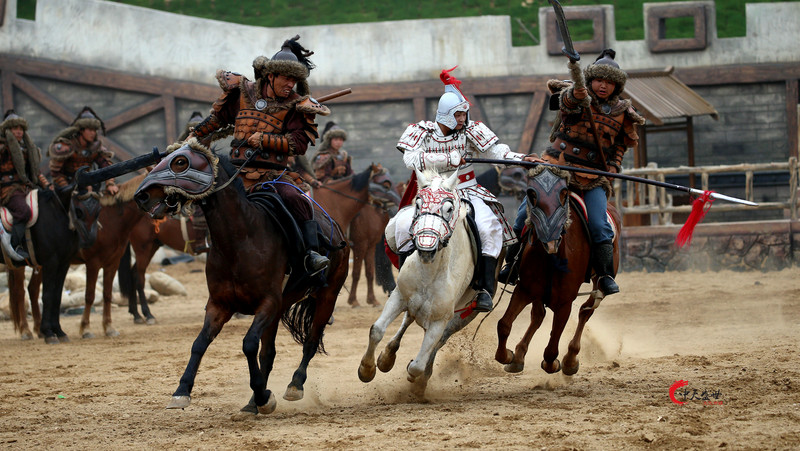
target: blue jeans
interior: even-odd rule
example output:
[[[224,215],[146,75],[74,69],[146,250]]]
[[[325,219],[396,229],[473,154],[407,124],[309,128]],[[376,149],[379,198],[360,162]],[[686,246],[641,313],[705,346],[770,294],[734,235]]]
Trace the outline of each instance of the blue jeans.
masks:
[[[607,201],[606,194],[602,187],[596,187],[584,193],[584,200],[587,209],[589,229],[593,243],[597,244],[602,243],[610,243],[613,239],[613,230],[606,217]],[[523,201],[518,209],[516,218],[513,225],[513,229],[519,237],[524,227],[527,216],[527,201]]]

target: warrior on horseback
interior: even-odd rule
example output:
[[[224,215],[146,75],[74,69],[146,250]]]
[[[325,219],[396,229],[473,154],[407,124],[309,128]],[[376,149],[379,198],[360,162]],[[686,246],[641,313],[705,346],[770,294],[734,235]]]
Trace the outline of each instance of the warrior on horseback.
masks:
[[[581,77],[580,68],[576,60],[567,64],[580,83],[558,80],[548,80],[548,87],[552,94],[549,108],[559,111],[550,136],[551,146],[546,149],[543,158],[547,162],[563,165],[603,170],[614,173],[620,172],[623,156],[628,148],[637,146],[639,140],[635,125],[644,124],[645,119],[636,112],[628,99],[620,99],[628,76],[614,60],[616,52],[606,48],[594,63],[585,68]],[[588,226],[592,245],[592,265],[598,277],[598,288],[606,295],[617,293],[620,289],[614,280],[613,257],[613,228],[607,220],[607,199],[613,188],[606,177],[577,172],[572,174],[569,188],[581,196],[586,206]],[[510,248],[506,256],[507,264],[498,277],[501,282],[515,283],[517,276],[513,263],[521,245],[517,244]],[[514,232],[519,236],[522,232],[527,214],[525,201],[520,206],[514,226]]]
[[[489,158],[532,161],[534,158],[510,151],[508,145],[499,143],[499,139],[484,123],[468,120],[470,104],[459,89],[460,81],[448,73],[454,69],[443,70],[440,76],[445,85],[445,92],[439,99],[435,122],[423,121],[407,126],[397,145],[408,168],[423,171],[428,168],[433,168],[445,177],[457,171],[460,182],[458,186],[461,199],[471,203],[482,247],[476,286],[478,293],[476,311],[487,312],[492,310],[497,259],[503,247],[516,241],[502,213],[502,207],[495,196],[476,182],[472,164],[466,164],[464,158],[479,154],[487,154]],[[401,259],[414,249],[410,230],[415,208],[405,208],[396,215],[395,239]],[[410,189],[415,189],[415,184],[410,184]],[[408,191],[404,199],[409,197]]]
[[[6,254],[13,260],[17,262],[24,262],[29,256],[24,244],[26,224],[31,220],[33,213],[25,198],[31,190],[37,187],[48,189],[51,185],[39,171],[39,165],[41,161],[41,154],[39,149],[32,141],[27,131],[28,127],[27,121],[12,110],[8,110],[5,114],[3,121],[0,125],[0,205],[7,208],[13,223],[10,234],[6,231],[4,226],[0,226],[0,238]]]
[[[239,176],[248,192],[269,188],[277,192],[300,227],[307,250],[305,265],[309,272],[320,272],[328,266],[329,259],[319,254],[318,224],[314,219],[311,201],[305,192],[310,190],[299,175],[291,171],[288,165],[292,156],[303,156],[318,136],[315,115],[330,115],[329,109],[309,96],[310,90],[306,80],[314,64],[308,59],[313,53],[298,43],[299,35],[284,42],[280,50],[270,59],[260,55],[254,60],[255,82],[239,74],[220,70],[216,76],[223,93],[213,104],[210,115],[194,128],[190,135],[207,144],[229,130],[232,124],[234,138],[231,143],[231,162],[240,169]]]
[[[314,169],[316,178],[322,183],[352,175],[354,172],[352,168],[352,159],[346,150],[342,149],[342,145],[347,139],[347,134],[345,130],[341,128],[333,122],[328,122],[322,135],[323,142],[312,160],[312,165]]]

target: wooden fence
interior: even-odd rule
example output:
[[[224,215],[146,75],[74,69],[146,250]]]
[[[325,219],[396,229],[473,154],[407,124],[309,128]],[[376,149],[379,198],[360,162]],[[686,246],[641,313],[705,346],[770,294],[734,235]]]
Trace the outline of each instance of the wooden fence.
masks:
[[[667,176],[684,175],[691,177],[700,176],[701,183],[698,189],[709,190],[709,174],[745,174],[744,199],[754,201],[753,175],[760,172],[774,172],[787,171],[789,175],[789,199],[758,203],[758,207],[753,207],[720,201],[714,203],[714,211],[757,210],[787,210],[792,220],[798,220],[798,158],[792,157],[786,162],[710,166],[659,168],[652,165],[645,168],[625,169],[626,174],[664,182]],[[651,224],[672,225],[672,213],[690,213],[692,205],[673,205],[669,189],[634,182],[614,179],[614,200],[617,206],[621,206],[622,217],[632,215],[651,215]],[[624,199],[620,198],[624,192]]]

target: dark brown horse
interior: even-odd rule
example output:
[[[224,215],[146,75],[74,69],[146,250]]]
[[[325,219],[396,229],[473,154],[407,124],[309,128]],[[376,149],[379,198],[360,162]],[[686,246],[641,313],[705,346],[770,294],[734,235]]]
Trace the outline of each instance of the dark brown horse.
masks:
[[[25,267],[6,267],[7,272],[9,292],[9,307],[11,319],[14,326],[15,331],[19,331],[22,340],[29,340],[33,338],[34,334],[40,338],[43,336],[40,331],[41,319],[41,312],[38,300],[40,292],[42,280],[41,266],[34,268],[28,284],[28,291],[31,308],[32,320],[34,328],[32,333],[27,321],[27,311],[25,303]]]
[[[547,373],[556,373],[563,368],[557,358],[559,341],[570,315],[572,305],[582,284],[591,277],[593,290],[589,298],[580,308],[577,329],[564,357],[563,372],[567,375],[574,375],[579,369],[578,355],[583,328],[604,296],[597,287],[596,277],[591,271],[590,245],[587,233],[575,206],[570,207],[570,193],[567,186],[569,174],[565,171],[540,166],[531,172],[527,197],[529,218],[533,231],[524,248],[520,263],[520,279],[512,295],[509,306],[497,326],[499,340],[495,359],[502,364],[507,372],[519,372],[523,370],[525,357],[532,337],[543,321],[546,307],[550,308],[554,315],[550,339],[544,351],[544,358],[541,365]],[[527,304],[531,304],[531,323],[513,352],[507,348],[507,340],[516,317]],[[619,214],[613,205],[608,205],[608,212],[618,229],[621,225]],[[616,239],[614,245],[615,271],[619,261],[619,245]]]
[[[190,223],[199,215],[194,215],[192,220],[185,221],[179,217],[170,216],[158,221],[154,221],[146,215],[142,214],[142,218],[136,223],[129,236],[130,244],[136,258],[135,269],[131,267],[130,258],[120,265],[120,289],[128,299],[128,308],[136,324],[156,324],[156,319],[151,312],[144,291],[146,270],[158,249],[163,245],[194,255],[201,252],[207,252],[208,248],[205,244],[206,234],[195,227]],[[140,316],[137,304],[141,304],[141,314]]]
[[[353,261],[351,275],[351,287],[347,303],[354,307],[359,305],[357,298],[357,288],[360,277],[362,262],[367,282],[367,304],[374,306],[381,306],[374,293],[373,282],[375,278],[376,264],[376,256],[383,252],[383,246],[380,246],[380,253],[376,253],[376,248],[379,243],[383,244],[384,230],[389,220],[396,212],[401,199],[393,189],[393,183],[386,170],[373,176],[370,185],[371,204],[361,209],[351,223],[348,236],[352,247],[352,255]],[[393,282],[393,277],[390,272],[389,276]],[[391,292],[393,286],[387,292]]]
[[[383,169],[380,164],[373,163],[363,171],[354,175],[330,181],[319,187],[314,189],[313,198],[342,229],[346,231],[360,210],[369,204],[369,186],[370,180],[373,175],[381,173]]]
[[[278,212],[282,205],[269,202],[270,195],[245,194],[241,182],[233,173],[233,166],[226,160],[221,161],[209,150],[193,139],[184,144],[168,147],[168,154],[150,173],[137,192],[136,200],[141,208],[157,219],[176,212],[188,201],[198,202],[204,212],[213,244],[208,254],[206,276],[209,293],[203,328],[192,346],[189,362],[168,408],[186,408],[190,403],[190,396],[201,359],[210,344],[234,313],[254,315],[253,322],[243,340],[243,351],[247,360],[253,397],[243,411],[264,414],[272,412],[278,403],[267,385],[276,353],[275,342],[278,326],[282,322],[303,347],[303,357],[284,395],[287,400],[301,400],[309,362],[316,353],[324,350],[322,336],[348,272],[349,249],[344,242],[344,235],[336,224],[323,220],[321,211],[314,209],[324,237],[332,243],[344,246],[329,246],[330,263],[325,286],[314,290],[313,283],[301,269],[304,250],[298,249],[299,231],[289,231],[289,225]],[[271,206],[261,209],[262,201]]]
[[[90,312],[95,299],[95,289],[100,269],[103,269],[103,326],[104,334],[109,337],[119,336],[119,332],[112,326],[111,309],[113,283],[122,258],[128,247],[128,239],[132,229],[145,215],[132,200],[139,185],[146,175],[142,174],[135,177],[121,185],[118,193],[114,196],[104,196],[100,198],[101,209],[98,220],[99,226],[96,240],[91,247],[80,250],[73,263],[84,263],[86,268],[85,305],[80,326],[80,334],[82,338],[93,338],[94,334],[90,331]]]

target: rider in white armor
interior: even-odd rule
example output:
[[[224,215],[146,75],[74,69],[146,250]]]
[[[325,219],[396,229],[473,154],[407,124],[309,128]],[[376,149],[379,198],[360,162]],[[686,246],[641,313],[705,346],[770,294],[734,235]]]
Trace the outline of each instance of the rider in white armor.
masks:
[[[403,160],[408,168],[422,171],[428,168],[435,168],[440,175],[447,176],[458,170],[460,182],[458,188],[461,199],[471,202],[481,242],[481,258],[476,286],[478,293],[476,311],[488,312],[492,310],[497,260],[503,246],[516,243],[516,237],[503,215],[502,206],[493,194],[477,183],[472,164],[463,160],[485,154],[485,158],[532,161],[532,157],[511,151],[508,145],[499,143],[499,138],[483,123],[469,120],[468,113],[470,104],[458,88],[460,81],[451,76],[445,69],[440,77],[445,84],[445,92],[439,99],[435,122],[423,121],[408,126],[396,146],[403,154]],[[401,209],[395,217],[395,236],[398,252],[401,256],[413,252],[413,243],[410,230],[414,215],[414,206]]]

